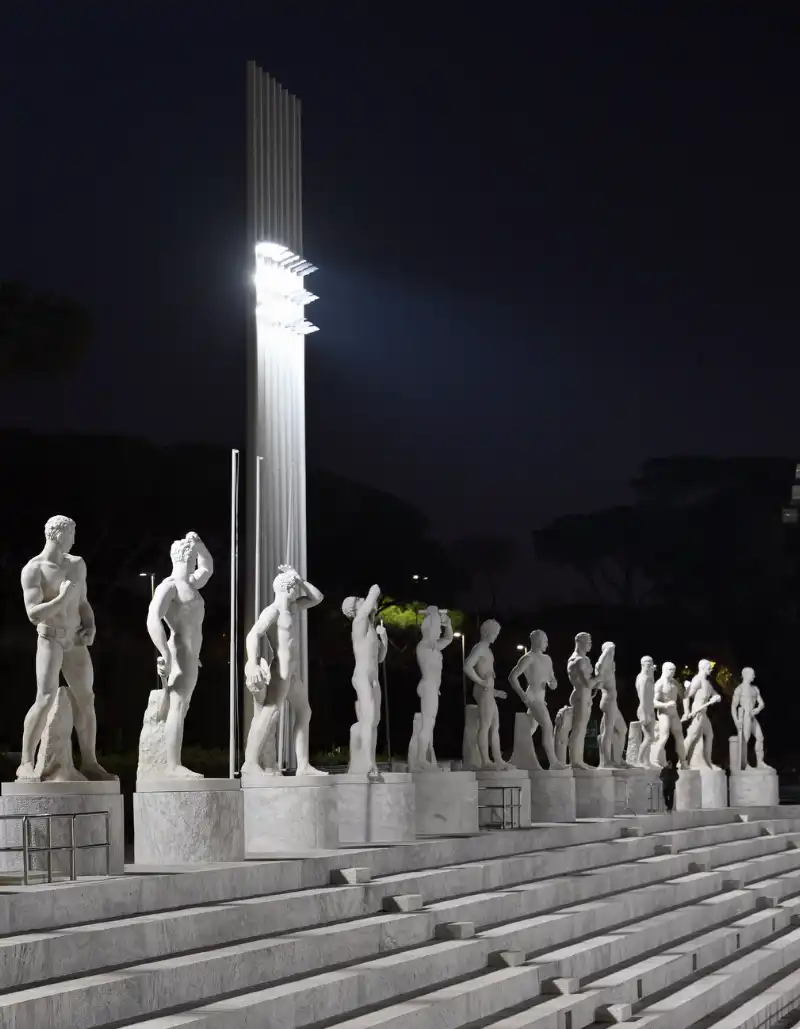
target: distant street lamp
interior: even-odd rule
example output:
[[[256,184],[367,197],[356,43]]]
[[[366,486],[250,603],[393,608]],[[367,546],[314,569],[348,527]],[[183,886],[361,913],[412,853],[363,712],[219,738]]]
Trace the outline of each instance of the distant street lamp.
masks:
[[[454,632],[454,639],[460,639],[462,656],[461,668],[462,672],[462,689],[463,703],[465,710],[467,705],[467,687],[466,674],[464,668],[466,658],[465,645],[465,635],[461,632]]]
[[[149,577],[151,589],[151,600],[154,595],[155,591],[155,574],[151,572],[141,572],[138,577],[142,577],[146,578]]]
[[[525,652],[526,651],[526,647],[522,644],[518,644],[516,648],[519,651]]]

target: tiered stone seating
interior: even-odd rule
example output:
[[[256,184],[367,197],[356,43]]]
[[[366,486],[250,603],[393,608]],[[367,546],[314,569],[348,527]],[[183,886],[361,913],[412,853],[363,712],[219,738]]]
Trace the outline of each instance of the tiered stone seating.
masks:
[[[800,993],[800,808],[750,812],[711,811],[606,820],[460,838],[184,870],[136,870],[116,879],[0,890],[0,1029],[106,1029],[122,1025],[153,1029],[530,1029],[575,1029],[612,1021],[630,1027],[744,1029],[768,1014],[791,1009]]]

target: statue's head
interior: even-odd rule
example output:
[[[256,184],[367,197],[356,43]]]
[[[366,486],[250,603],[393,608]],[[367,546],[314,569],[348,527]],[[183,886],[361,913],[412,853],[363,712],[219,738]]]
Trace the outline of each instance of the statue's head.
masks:
[[[442,626],[442,616],[439,610],[436,606],[429,606],[426,611],[421,624],[421,633],[423,638],[435,641],[440,638]]]
[[[535,629],[530,634],[530,648],[531,652],[539,652],[543,653],[547,650],[549,642],[545,631],[540,629]]]
[[[575,638],[576,651],[580,654],[584,655],[588,654],[592,646],[592,639],[590,634],[586,632],[579,632]]]
[[[669,679],[674,677],[676,672],[676,665],[671,662],[665,662],[662,666],[662,678]]]
[[[597,675],[611,672],[614,666],[615,650],[615,644],[611,642],[602,643],[601,652],[595,667],[595,674]]]
[[[47,541],[56,543],[64,553],[68,553],[74,544],[76,525],[74,520],[66,516],[56,515],[47,520],[44,529],[44,534]]]
[[[354,619],[359,607],[364,602],[362,598],[352,596],[347,598],[343,601],[341,609],[346,618],[351,620]]]
[[[173,564],[184,564],[189,565],[195,555],[196,545],[196,536],[193,532],[185,537],[172,543],[170,550],[170,558]]]
[[[742,668],[742,680],[745,684],[749,684],[753,681],[755,673],[753,668],[749,667]]]
[[[646,673],[651,673],[654,669],[654,659],[650,656],[646,655],[641,658],[641,670]]]
[[[700,674],[709,675],[712,670],[712,662],[707,659],[702,659],[698,664],[698,671]]]
[[[493,644],[499,635],[501,628],[500,624],[494,619],[488,619],[481,624],[480,631],[481,640]]]
[[[288,595],[290,599],[295,599],[299,588],[302,582],[302,578],[298,572],[290,565],[280,565],[278,569],[278,574],[273,581],[273,589],[276,595],[283,594]]]

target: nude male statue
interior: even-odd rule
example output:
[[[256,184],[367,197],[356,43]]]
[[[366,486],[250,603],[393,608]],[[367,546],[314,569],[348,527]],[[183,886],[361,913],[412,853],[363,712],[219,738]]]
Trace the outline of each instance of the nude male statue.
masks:
[[[618,706],[615,670],[615,643],[606,641],[602,646],[600,656],[595,666],[594,675],[601,691],[600,710],[602,715],[599,738],[600,767],[618,768],[625,767],[623,755],[625,737],[627,728]]]
[[[732,713],[739,739],[740,767],[743,771],[750,767],[747,754],[749,741],[752,735],[755,741],[756,768],[766,770],[772,768],[764,762],[764,736],[757,717],[766,707],[760,690],[754,683],[754,669],[745,666],[742,670],[742,681],[735,689],[732,700]]]
[[[421,723],[417,740],[416,754],[411,755],[415,770],[438,770],[433,748],[433,734],[438,711],[443,662],[443,650],[452,643],[454,636],[449,613],[433,606],[428,608],[421,626],[422,637],[416,648],[416,654],[421,676],[417,691],[421,704]]]
[[[213,575],[213,559],[197,533],[189,532],[185,538],[174,542],[171,548],[172,572],[154,591],[147,617],[147,630],[158,652],[157,667],[165,693],[165,716],[164,739],[167,777],[186,778],[202,778],[202,774],[191,771],[181,763],[181,757],[185,720],[198,677],[205,605],[200,591]],[[170,637],[165,632],[164,621],[170,629]]]
[[[637,764],[642,767],[655,767],[652,760],[652,748],[655,741],[655,734],[656,714],[654,704],[654,692],[655,688],[654,673],[654,659],[649,656],[642,656],[641,661],[641,670],[636,679],[636,689],[639,701],[637,715],[642,731],[642,742],[638,753]]]
[[[24,721],[21,762],[16,774],[18,780],[36,780],[35,757],[51,707],[55,700],[61,672],[67,683],[81,755],[81,775],[88,780],[113,781],[117,779],[99,765],[96,755],[96,722],[93,686],[93,666],[88,650],[95,638],[95,618],[87,596],[87,571],[83,559],[70,553],[75,540],[75,521],[64,516],[54,516],[44,525],[45,544],[42,552],[27,563],[20,574],[26,613],[38,634],[36,662],[37,696]]]
[[[554,732],[546,701],[546,689],[556,689],[557,683],[551,658],[546,653],[549,642],[546,633],[542,630],[533,630],[530,635],[530,649],[519,660],[509,676],[509,683],[528,709],[532,737],[538,726],[541,730],[542,743],[548,759],[550,769],[563,769],[567,766],[558,757],[555,749]],[[521,676],[527,680],[527,687],[524,691],[519,681]]]
[[[691,721],[685,743],[687,759],[691,768],[701,769],[719,769],[712,761],[713,730],[707,712],[709,707],[720,702],[721,698],[708,678],[712,670],[712,663],[706,659],[699,661],[698,672],[690,683],[684,704],[684,712],[683,721]]]
[[[372,777],[379,776],[376,759],[377,733],[381,715],[381,691],[378,666],[385,660],[388,647],[388,638],[385,628],[381,625],[376,627],[373,620],[380,600],[380,587],[376,584],[371,587],[366,598],[347,597],[342,605],[342,612],[352,623],[351,633],[355,664],[352,683],[356,691],[356,723],[351,730],[351,751],[348,773],[366,774]]]
[[[683,688],[675,678],[676,666],[671,662],[667,662],[662,665],[662,674],[654,688],[654,706],[658,719],[658,730],[653,758],[653,763],[660,768],[666,767],[666,745],[671,734],[673,736],[680,769],[688,768],[680,719],[677,712],[677,699],[682,696]]]
[[[294,744],[297,763],[296,775],[324,775],[328,773],[313,768],[309,760],[309,729],[311,710],[308,699],[308,688],[301,675],[297,644],[299,612],[318,606],[324,598],[320,591],[306,580],[290,565],[281,565],[273,582],[274,598],[271,604],[262,611],[246,638],[245,683],[255,700],[255,712],[247,738],[242,775],[253,777],[281,775],[277,762],[266,768],[262,763],[262,756],[283,704],[288,702],[294,716]]]
[[[584,759],[585,737],[592,706],[592,695],[599,683],[598,677],[592,674],[591,662],[588,656],[592,645],[591,634],[582,631],[575,636],[575,650],[569,659],[567,665],[568,678],[573,688],[568,702],[573,714],[569,742],[570,763],[573,768],[589,769]]]
[[[510,767],[503,759],[499,740],[499,710],[496,702],[496,698],[505,699],[507,693],[495,689],[494,658],[491,647],[498,637],[501,627],[495,619],[489,619],[480,626],[480,641],[473,647],[464,664],[464,673],[474,683],[473,697],[478,707],[478,727],[477,740],[482,769],[506,770]]]

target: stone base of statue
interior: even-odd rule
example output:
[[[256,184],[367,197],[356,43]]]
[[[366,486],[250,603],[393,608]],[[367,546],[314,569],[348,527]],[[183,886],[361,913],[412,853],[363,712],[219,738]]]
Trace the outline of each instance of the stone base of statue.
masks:
[[[481,762],[477,741],[479,718],[478,705],[470,704],[465,707],[465,718],[462,742],[462,758],[463,768],[476,770],[480,768]]]
[[[478,804],[479,826],[483,829],[504,829],[530,827],[531,823],[531,785],[528,771],[520,769],[509,768],[505,770],[482,769],[475,772],[478,788]]]
[[[272,852],[288,852],[337,848],[339,843],[337,802],[336,791],[328,776],[327,775],[242,777],[244,815],[245,851],[249,857]]]
[[[194,778],[154,778],[139,779],[133,798],[134,830],[134,860],[137,865],[174,865],[243,860],[245,856],[243,798],[239,779]]]
[[[576,792],[575,781],[572,770],[568,769],[545,770],[528,769],[527,774],[530,781],[530,810],[532,823],[556,823],[571,822],[576,819]]]
[[[637,766],[639,752],[641,748],[643,740],[643,733],[641,721],[635,720],[629,723],[626,748],[625,753],[625,762],[631,766]]]
[[[674,811],[698,810],[702,808],[702,787],[700,771],[693,769],[680,769],[675,787]]]
[[[478,830],[478,785],[475,773],[471,771],[411,771],[415,793],[416,835],[433,835],[438,836],[475,834]]]
[[[411,773],[382,772],[377,777],[356,773],[331,776],[336,794],[339,840],[340,845],[372,843],[396,843],[413,841],[416,837],[415,804],[415,789]]]
[[[740,771],[733,769],[730,778],[730,807],[773,807],[779,805],[779,787],[778,776],[775,770],[769,769],[750,768]]]
[[[509,760],[516,768],[528,770],[541,770],[541,765],[535,750],[531,729],[533,723],[530,714],[526,712],[516,712],[514,723],[514,737],[512,754]]]
[[[637,766],[627,768],[615,768],[611,770],[615,785],[615,801],[616,813],[631,815],[655,813],[660,810],[661,789],[660,784],[659,771]]]
[[[700,775],[701,783],[701,805],[703,809],[722,809],[728,807],[728,777],[724,769],[697,769]]]
[[[19,781],[3,783],[0,799],[0,815],[44,815],[57,816],[50,819],[35,819],[29,823],[29,841],[34,848],[47,846],[49,821],[52,846],[69,846],[74,814],[74,838],[77,846],[110,843],[109,848],[99,846],[75,851],[75,874],[79,876],[105,876],[107,869],[111,875],[123,875],[125,858],[123,801],[118,781],[83,781]],[[22,847],[22,822],[3,818],[0,822],[0,847]],[[60,878],[71,875],[71,857],[69,849],[52,852],[51,859],[52,876]],[[22,874],[23,854],[6,852],[0,854],[0,872],[16,876]],[[47,856],[43,853],[30,856],[29,869],[37,873],[47,872]]]
[[[573,768],[576,797],[576,818],[611,818],[616,812],[616,787],[611,769],[591,767],[589,768]]]

